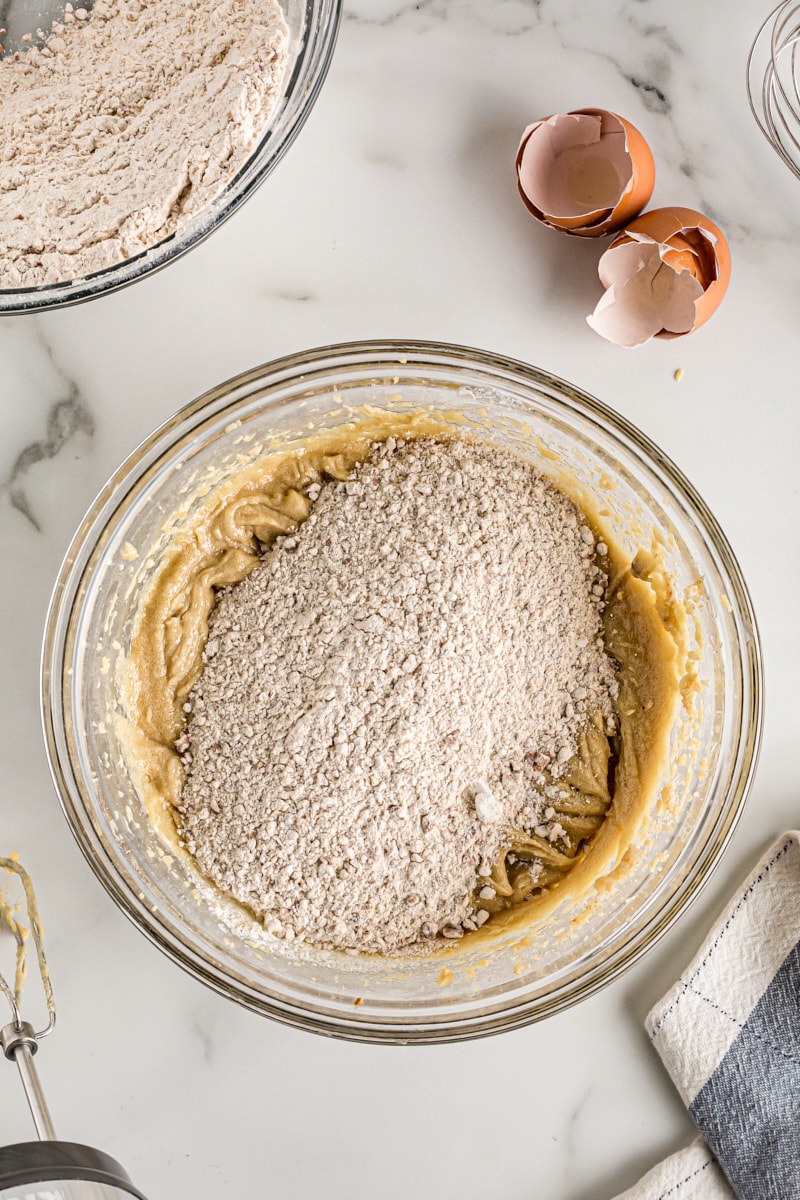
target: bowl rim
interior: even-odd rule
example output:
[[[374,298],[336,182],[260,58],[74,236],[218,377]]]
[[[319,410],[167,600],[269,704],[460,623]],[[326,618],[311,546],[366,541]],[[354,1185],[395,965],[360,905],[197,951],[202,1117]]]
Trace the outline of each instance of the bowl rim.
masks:
[[[61,807],[75,840],[95,875],[125,916],[156,946],[185,971],[228,999],[291,1026],[347,1040],[385,1044],[428,1044],[468,1040],[527,1026],[594,994],[628,970],[659,941],[699,896],[721,859],[741,817],[757,767],[763,733],[764,685],[761,642],[752,600],[736,557],[721,527],[698,492],[668,456],[628,419],[580,388],[547,371],[501,354],[460,345],[421,340],[373,340],[332,344],[285,355],[230,377],[177,410],[140,442],[105,483],[81,520],[59,567],[46,615],[40,666],[40,713],[49,769]],[[711,836],[681,882],[630,940],[594,968],[565,999],[558,992],[552,1001],[535,997],[495,1006],[486,1014],[431,1015],[404,1026],[401,1013],[388,1019],[361,1013],[349,1016],[271,996],[213,965],[173,932],[172,926],[155,925],[152,911],[138,900],[89,823],[80,821],[75,798],[81,799],[70,762],[62,763],[57,734],[65,727],[60,672],[54,673],[66,646],[55,635],[67,599],[67,626],[85,568],[110,517],[159,458],[176,440],[169,436],[202,414],[217,415],[242,402],[241,390],[262,380],[272,389],[293,379],[313,380],[315,375],[329,376],[333,368],[399,367],[467,367],[556,392],[554,402],[602,423],[656,475],[662,475],[682,493],[701,532],[714,549],[736,591],[737,610],[750,633],[740,648],[738,661],[749,704],[742,711],[737,756],[740,762]]]
[[[0,288],[0,317],[65,308],[115,292],[165,268],[202,243],[249,199],[283,158],[307,120],[328,74],[341,25],[344,0],[304,0],[305,8],[303,41],[280,95],[284,105],[298,83],[302,85],[297,112],[286,128],[280,132],[271,153],[266,154],[276,135],[271,123],[235,175],[211,201],[187,225],[132,257],[93,273],[56,283],[23,288]]]

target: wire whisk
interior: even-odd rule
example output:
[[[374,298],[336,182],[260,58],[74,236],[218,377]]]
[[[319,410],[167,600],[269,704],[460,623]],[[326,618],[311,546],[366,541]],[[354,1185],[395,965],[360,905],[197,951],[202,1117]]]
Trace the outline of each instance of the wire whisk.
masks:
[[[786,165],[796,177],[800,179],[800,49],[800,3],[791,0],[778,5],[763,23],[750,50],[747,62],[747,89],[751,110],[764,135]]]

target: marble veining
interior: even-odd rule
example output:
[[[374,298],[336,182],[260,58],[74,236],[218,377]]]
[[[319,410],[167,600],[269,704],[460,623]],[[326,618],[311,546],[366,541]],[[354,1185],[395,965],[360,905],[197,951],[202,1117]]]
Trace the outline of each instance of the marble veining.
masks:
[[[583,1136],[583,1126],[586,1120],[587,1112],[591,1107],[594,1089],[590,1084],[583,1089],[568,1117],[564,1139],[564,1153],[563,1157],[564,1177],[564,1185],[569,1184],[574,1171],[574,1167],[579,1158]]]
[[[305,304],[313,301],[317,299],[314,293],[300,289],[283,289],[274,291],[268,290],[263,293],[265,295],[270,295],[280,300],[295,304]]]
[[[329,78],[298,140],[263,187],[209,240],[162,272],[114,295],[60,312],[0,321],[0,749],[0,853],[18,850],[37,882],[61,1020],[38,1060],[60,1135],[98,1145],[118,1157],[150,1200],[275,1195],[473,1200],[501,1191],[506,1200],[610,1200],[663,1155],[692,1138],[692,1125],[642,1030],[644,1015],[680,971],[752,860],[782,830],[796,825],[800,559],[786,548],[800,515],[796,460],[800,434],[795,355],[799,302],[800,187],[763,141],[747,110],[743,67],[750,42],[771,3],[711,0],[690,10],[667,0],[623,0],[593,5],[567,0],[345,0],[345,19]],[[694,908],[623,978],[571,1011],[513,1034],[459,1046],[389,1052],[316,1038],[266,1021],[223,1000],[174,967],[125,920],[91,875],[59,810],[43,755],[38,710],[39,647],[49,594],[60,560],[83,513],[107,477],[148,432],[205,389],[262,361],[316,345],[374,337],[425,338],[476,345],[534,363],[580,385],[639,425],[689,476],[724,527],[752,589],[769,669],[765,742],[753,797],[728,852]],[[658,173],[653,205],[681,204],[706,210],[729,234],[734,260],[732,287],[718,314],[696,335],[626,353],[600,340],[584,321],[601,294],[596,264],[606,244],[561,237],[536,225],[517,198],[513,161],[523,126],[548,113],[594,104],[618,111],[641,129],[654,149]],[[4,1141],[25,1140],[32,1133],[14,1071],[0,1063],[0,1123]]]
[[[425,32],[433,22],[454,22],[466,19],[495,34],[509,36],[527,33],[538,26],[547,0],[496,0],[492,3],[484,3],[480,0],[456,0],[455,4],[446,0],[418,0],[414,2],[397,4],[395,0],[382,1],[360,0],[346,8],[346,19],[365,25],[387,26],[401,23],[416,28],[418,32]]]
[[[44,427],[41,436],[23,446],[14,459],[6,476],[0,480],[0,490],[7,493],[13,508],[22,514],[36,531],[41,531],[41,525],[26,487],[29,473],[33,467],[55,457],[80,433],[91,439],[95,428],[93,418],[83,399],[78,384],[58,365],[51,345],[38,318],[31,318],[30,324],[42,356],[58,380],[58,396],[50,404],[44,416]]]
[[[7,488],[13,507],[23,514],[38,532],[42,529],[35,514],[25,489],[26,475],[34,465],[55,457],[75,434],[81,432],[91,436],[95,430],[92,418],[81,402],[77,387],[72,384],[67,397],[55,403],[48,412],[46,431],[43,438],[28,445],[17,456],[7,480],[1,485]]]
[[[653,83],[641,79],[631,75],[626,77],[633,87],[637,89],[642,95],[645,107],[651,112],[668,113],[671,108],[670,101],[664,91]]]

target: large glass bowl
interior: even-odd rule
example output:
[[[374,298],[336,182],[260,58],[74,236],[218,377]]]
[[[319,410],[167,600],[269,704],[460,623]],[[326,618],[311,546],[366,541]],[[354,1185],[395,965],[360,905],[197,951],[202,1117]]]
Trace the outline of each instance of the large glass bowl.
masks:
[[[119,906],[152,941],[193,975],[243,1005],[300,1027],[355,1039],[401,1043],[465,1039],[519,1026],[567,1007],[609,982],[653,945],[697,894],[722,853],[741,812],[755,765],[761,725],[761,659],[751,603],[736,560],[714,518],[693,488],[661,451],[624,419],[576,387],[532,367],[477,350],[423,343],[368,343],[337,346],[291,356],[238,376],[182,409],[143,443],[113,476],[85,516],[61,568],[49,613],[43,655],[43,717],[51,769],[66,816],[90,866]],[[529,459],[553,474],[567,469],[576,486],[603,497],[617,543],[632,555],[655,534],[676,592],[694,596],[689,648],[697,660],[699,689],[693,717],[682,709],[672,727],[669,766],[625,872],[580,901],[565,902],[549,918],[529,928],[503,931],[488,947],[468,938],[441,955],[413,960],[357,957],[277,943],[272,949],[235,930],[216,902],[178,858],[160,853],[129,773],[117,727],[124,714],[115,672],[128,650],[135,607],[164,547],[164,527],[205,477],[238,471],[266,443],[290,444],[310,430],[338,426],[363,405],[383,410],[425,409],[465,414],[482,436]],[[138,547],[139,558],[130,562],[126,542]]]
[[[341,11],[341,0],[279,0],[289,31],[288,60],[281,86],[281,94],[268,126],[245,163],[212,202],[201,212],[175,232],[152,247],[123,262],[86,276],[61,283],[30,288],[0,289],[0,314],[29,312],[82,302],[127,285],[166,265],[198,244],[224,221],[254,192],[283,156],[304,123],[317,97],[329,67],[336,39]],[[51,1],[36,5],[35,14],[27,14],[35,27],[63,13],[63,4]]]

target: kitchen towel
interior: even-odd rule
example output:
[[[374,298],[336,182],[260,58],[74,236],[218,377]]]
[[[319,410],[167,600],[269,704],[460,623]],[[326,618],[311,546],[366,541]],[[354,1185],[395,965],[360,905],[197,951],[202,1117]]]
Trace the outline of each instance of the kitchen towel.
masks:
[[[646,1020],[647,1030],[703,1138],[664,1161],[618,1200],[800,1200],[800,833],[791,830],[770,848],[715,924],[701,950],[671,990],[653,1009]]]

